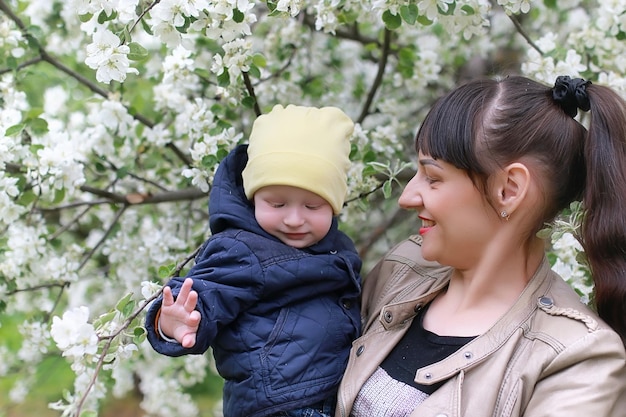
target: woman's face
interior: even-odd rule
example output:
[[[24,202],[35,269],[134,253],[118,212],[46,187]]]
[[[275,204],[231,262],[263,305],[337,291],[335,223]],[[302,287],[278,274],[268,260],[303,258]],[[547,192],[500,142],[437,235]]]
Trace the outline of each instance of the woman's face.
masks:
[[[495,211],[487,202],[484,195],[474,184],[465,171],[443,161],[434,159],[419,152],[418,159],[418,171],[406,186],[399,200],[399,205],[403,208],[417,211],[421,220],[420,234],[423,238],[422,254],[425,259],[462,269],[474,266],[481,258],[498,225],[501,221]]]

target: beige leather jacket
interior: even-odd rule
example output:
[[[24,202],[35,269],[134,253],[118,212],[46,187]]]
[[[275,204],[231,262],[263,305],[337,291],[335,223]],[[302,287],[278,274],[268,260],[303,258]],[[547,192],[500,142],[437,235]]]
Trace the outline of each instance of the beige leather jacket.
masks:
[[[489,330],[443,361],[416,371],[415,382],[426,384],[448,381],[414,410],[410,417],[508,417],[513,416],[536,417],[626,417],[626,352],[619,336],[582,303],[570,286],[551,270],[546,259],[512,308]],[[336,417],[347,417],[359,389],[405,333],[417,310],[434,298],[447,285],[449,268],[423,260],[421,256],[421,237],[415,236],[396,246],[364,279],[363,312],[364,335],[353,343],[349,363],[340,387]]]

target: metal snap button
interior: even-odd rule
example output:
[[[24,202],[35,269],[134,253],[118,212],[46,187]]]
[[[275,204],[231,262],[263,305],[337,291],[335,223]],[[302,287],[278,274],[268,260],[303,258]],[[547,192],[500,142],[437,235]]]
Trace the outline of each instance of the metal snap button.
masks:
[[[393,320],[393,314],[389,311],[385,311],[384,315],[384,319],[387,323],[391,323]]]
[[[541,296],[538,300],[540,306],[543,307],[549,307],[553,306],[553,300],[549,297],[545,296]]]
[[[366,348],[362,345],[360,346],[359,346],[356,352],[357,357],[358,356],[361,356],[365,349]]]

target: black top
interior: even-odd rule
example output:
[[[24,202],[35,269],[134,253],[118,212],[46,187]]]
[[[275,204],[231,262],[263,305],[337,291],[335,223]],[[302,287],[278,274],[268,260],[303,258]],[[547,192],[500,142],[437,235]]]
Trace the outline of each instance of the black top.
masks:
[[[381,367],[393,378],[406,384],[416,388],[429,395],[436,391],[445,381],[430,385],[416,384],[414,380],[417,369],[430,365],[446,358],[471,341],[474,337],[440,336],[423,328],[423,319],[428,306],[425,306],[413,320],[407,332],[382,363]]]

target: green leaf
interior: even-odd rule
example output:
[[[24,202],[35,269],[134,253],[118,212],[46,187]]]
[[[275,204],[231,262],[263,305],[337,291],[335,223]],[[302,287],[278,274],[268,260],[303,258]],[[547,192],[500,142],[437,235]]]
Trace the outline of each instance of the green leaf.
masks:
[[[109,312],[102,314],[93,321],[93,324],[94,328],[98,329],[102,327],[104,325],[114,320],[117,315],[117,312],[113,311],[109,311]]]
[[[136,302],[133,300],[132,300],[127,304],[126,304],[121,312],[124,318],[126,318],[130,316],[134,311],[136,307]]]
[[[41,118],[35,118],[35,119],[30,120],[29,125],[35,135],[42,135],[48,132],[48,124],[46,120]]]
[[[18,124],[16,125],[10,126],[10,127],[6,129],[5,135],[8,136],[16,136],[20,134],[24,130],[25,126],[24,124]]]
[[[272,0],[267,0],[266,3],[267,8],[272,12],[276,9],[277,5],[277,2]]]
[[[400,15],[396,15],[392,14],[389,10],[387,10],[383,13],[382,18],[384,23],[387,28],[387,29],[392,30],[398,29],[401,25],[402,23],[402,19]]]
[[[247,96],[243,98],[242,101],[243,106],[247,107],[248,108],[253,108],[256,101],[254,97],[250,96]]]
[[[99,24],[104,24],[109,18],[104,10],[102,10],[98,16],[97,20]]]
[[[209,168],[210,167],[212,167],[219,162],[215,155],[204,155],[201,161],[201,166]]]
[[[133,331],[133,344],[134,342],[137,346],[138,345],[142,344],[145,340],[147,335],[146,329],[142,327],[136,327]]]
[[[411,4],[407,5],[400,6],[400,15],[404,21],[411,25],[415,24],[419,15],[419,10],[416,4]]]
[[[233,11],[233,21],[237,23],[241,23],[244,21],[245,17],[244,13],[243,13],[239,10],[236,8],[234,8]]]
[[[256,65],[252,64],[251,66],[250,64],[250,70],[249,68],[248,74],[252,77],[258,79],[261,77],[261,73],[259,69]]]
[[[26,118],[31,119],[33,119],[39,117],[44,111],[42,107],[33,107],[26,112]]]
[[[127,294],[121,299],[120,299],[116,305],[115,309],[120,312],[124,312],[123,311],[128,304],[132,302],[132,292]]]
[[[267,65],[267,61],[264,55],[260,54],[255,54],[252,58],[252,63],[256,66],[260,68],[265,68]]]
[[[118,37],[120,38],[120,42],[121,44],[125,44],[130,43],[132,38],[130,33],[129,30],[128,26],[124,26],[123,30],[119,33]]]
[[[64,200],[65,196],[65,188],[63,188],[55,190],[55,196],[53,202],[55,204],[57,204]]]
[[[226,69],[217,77],[218,83],[218,85],[222,87],[227,87],[230,83],[230,78],[229,73]]]
[[[34,202],[37,198],[37,195],[31,190],[27,190],[19,195],[18,201],[18,205],[19,204],[23,206],[27,206]]]
[[[211,74],[207,69],[203,68],[195,68],[193,72],[200,77],[206,80],[208,80],[211,76]]]
[[[171,277],[175,269],[175,265],[170,265],[166,266],[160,266],[158,270],[158,276],[162,279]]]
[[[90,21],[93,17],[93,14],[89,13],[85,14],[79,15],[79,20],[83,23]]]
[[[552,233],[552,230],[549,228],[545,228],[540,230],[536,233],[536,236],[541,239],[549,239]]]
[[[426,16],[420,15],[417,19],[418,23],[419,23],[424,26],[429,26],[433,24],[433,21],[429,20]]]
[[[461,8],[462,11],[466,13],[466,15],[471,16],[476,14],[476,12],[474,8],[468,5],[463,5]]]
[[[141,61],[147,59],[149,55],[148,50],[138,43],[136,42],[132,42],[127,45],[130,49],[128,56],[129,59],[135,61]]]
[[[128,167],[124,166],[122,167],[121,167],[117,170],[116,175],[118,179],[122,179],[126,177],[130,171]]]
[[[450,16],[454,15],[454,12],[456,8],[456,1],[451,2],[453,3],[448,3],[447,6],[447,10],[444,11],[442,7],[438,6],[437,6],[439,14],[446,16]]]
[[[338,21],[343,24],[351,24],[356,22],[358,18],[358,12],[353,10],[349,11],[342,10],[337,16]]]
[[[384,197],[387,199],[390,198],[392,190],[392,184],[391,180],[387,180],[383,185],[382,189]]]
[[[154,35],[150,27],[146,21],[144,20],[146,19],[141,19],[141,24],[144,31],[148,34],[152,36]]]
[[[555,10],[557,9],[557,0],[544,0],[544,3],[547,8]]]
[[[106,172],[107,170],[107,169],[103,163],[99,161],[95,161],[97,162],[94,162],[94,167],[96,171],[97,172],[101,174]]]

